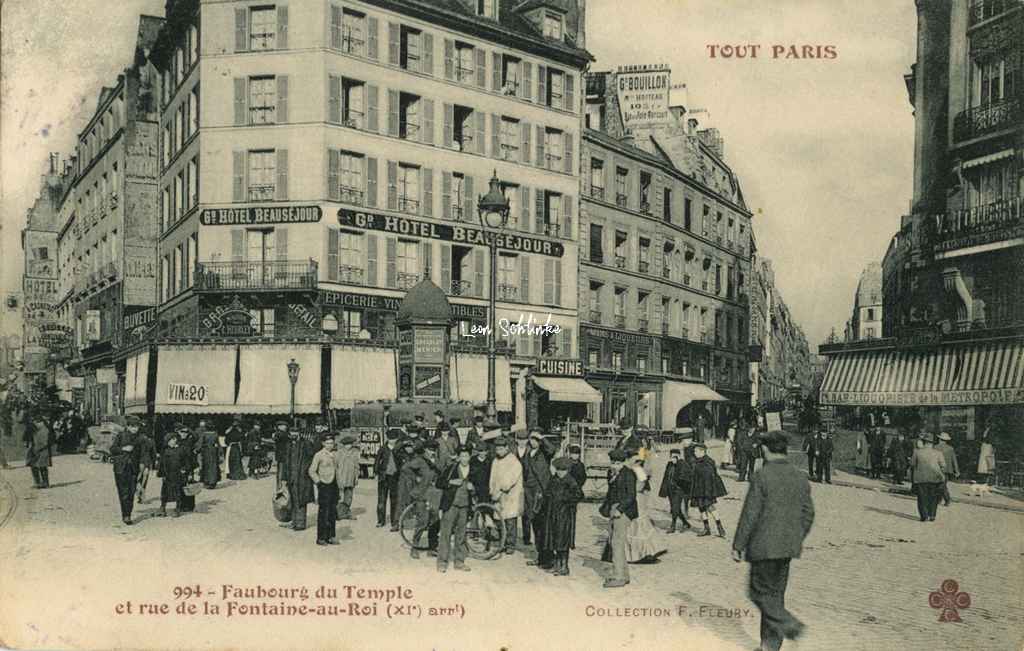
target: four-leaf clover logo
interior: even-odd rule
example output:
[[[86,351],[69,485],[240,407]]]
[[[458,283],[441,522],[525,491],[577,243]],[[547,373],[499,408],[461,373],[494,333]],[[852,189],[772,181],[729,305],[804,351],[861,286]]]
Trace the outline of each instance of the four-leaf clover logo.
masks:
[[[969,608],[971,604],[971,598],[968,593],[960,591],[957,581],[950,579],[943,581],[938,591],[934,591],[929,594],[928,602],[931,607],[940,610],[939,622],[962,622],[958,610]]]

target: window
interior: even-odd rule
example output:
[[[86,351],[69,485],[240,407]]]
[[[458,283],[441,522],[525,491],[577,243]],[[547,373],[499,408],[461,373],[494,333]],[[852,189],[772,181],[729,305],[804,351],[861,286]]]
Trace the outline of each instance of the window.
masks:
[[[720,295],[722,290],[722,264],[714,264],[714,285],[715,289],[714,290],[716,294]]]
[[[663,188],[662,209],[663,207],[663,220],[667,222],[672,222],[672,192],[670,188]]]
[[[249,50],[261,50],[274,49],[276,45],[276,34],[277,22],[275,8],[271,7],[254,7],[250,9],[250,27]]]
[[[520,81],[520,71],[521,61],[517,58],[507,55],[502,55],[502,92],[504,95],[515,96],[518,94]]]
[[[637,307],[638,329],[645,332],[648,331],[649,323],[648,311],[649,301],[649,293],[645,292],[638,292]]]
[[[591,158],[591,196],[597,199],[604,200],[604,164],[602,160],[595,158]]]
[[[417,71],[421,71],[421,39],[422,35],[420,31],[406,26],[402,26],[400,38],[400,63],[401,67],[408,70]]]
[[[364,326],[362,326],[363,316],[362,312],[358,310],[343,310],[339,322],[339,334],[348,337],[359,337]]]
[[[162,210],[161,214],[162,220],[162,230],[167,230],[170,224],[170,202],[171,196],[170,189],[165,187],[162,193]]]
[[[162,164],[166,167],[170,160],[172,147],[171,134],[171,126],[169,122],[168,124],[164,126],[162,136]]]
[[[110,182],[110,189],[116,199],[120,187],[119,184],[119,178],[118,174],[119,172],[118,163],[114,162],[111,167]]]
[[[245,232],[247,242],[246,261],[254,263],[267,263],[272,262],[275,258],[275,233],[273,229],[266,229],[264,230],[250,230]]]
[[[563,166],[564,140],[562,131],[548,128],[545,131],[545,146],[547,169],[552,170],[560,170]]]
[[[276,154],[274,150],[257,150],[248,152],[248,201],[264,201],[273,200],[275,196],[276,170]]]
[[[868,308],[867,311],[867,320],[871,321],[875,320],[874,312],[874,308]]]
[[[273,336],[275,333],[275,312],[273,308],[260,308],[249,310],[250,319],[252,328],[261,336]]]
[[[420,97],[407,93],[400,93],[399,100],[399,137],[403,139],[417,139],[420,127],[419,116]]]
[[[589,299],[590,321],[597,323],[601,323],[601,303],[600,298],[603,285],[599,282],[591,281],[589,285]]]
[[[171,295],[170,280],[170,265],[169,256],[165,256],[161,261],[161,290],[162,300],[165,301],[169,299]]]
[[[184,52],[182,48],[178,47],[175,52],[174,66],[175,70],[175,84],[180,84],[184,76],[185,69],[184,56]]]
[[[614,299],[613,303],[615,322],[616,327],[624,327],[625,323],[626,296],[627,292],[625,288],[617,287],[614,290]]]
[[[871,339],[875,338],[875,329],[872,327],[867,327],[865,333],[865,338],[867,339]]]
[[[459,151],[472,151],[471,144],[473,137],[474,126],[473,121],[473,109],[463,106],[455,105],[453,108],[453,141],[452,145]]]
[[[650,245],[651,243],[649,238],[640,237],[638,242],[639,246],[639,252],[638,271],[642,273],[646,273],[650,271]]]
[[[1012,97],[1020,90],[1023,79],[1024,72],[1021,67],[1021,53],[1012,53],[999,57],[994,57],[976,63],[974,67],[975,82],[974,87],[974,106],[986,106]]]
[[[275,120],[277,95],[275,76],[262,76],[260,77],[250,77],[249,82],[249,124],[253,125],[266,124],[273,124]]]
[[[596,348],[590,348],[588,351],[588,365],[592,368],[596,368],[600,366],[600,349]]]
[[[477,0],[476,4],[477,14],[480,16],[494,19],[497,17],[496,12],[496,6],[499,0]]]
[[[420,247],[418,242],[406,240],[398,240],[396,250],[396,267],[398,284],[399,288],[407,289],[419,282],[421,269],[419,262],[418,254]]]
[[[519,161],[520,121],[505,117],[502,117],[500,127],[501,131],[500,136],[500,141],[501,155],[502,159],[510,161]]]
[[[497,298],[500,300],[516,300],[519,287],[518,256],[501,253],[498,257],[497,284],[498,293]]]
[[[519,219],[521,212],[520,200],[521,196],[520,186],[508,183],[501,183],[501,190],[503,195],[509,203],[509,213],[507,225],[509,229],[519,230]]]
[[[618,370],[622,369],[623,365],[623,351],[612,351],[611,362],[612,360],[612,368]]]
[[[628,180],[628,169],[620,167],[617,167],[615,180],[616,184],[616,204],[621,207],[626,207],[628,195],[627,196]]]
[[[188,170],[187,175],[188,181],[187,204],[189,210],[198,204],[198,156],[188,161]]]
[[[561,194],[552,192],[545,192],[544,203],[545,210],[544,219],[544,234],[551,236],[559,236],[561,233],[561,220],[562,204],[563,198]]]
[[[549,69],[548,74],[549,79],[547,105],[556,108],[566,108],[564,104],[564,92],[565,76],[563,72]]]
[[[348,231],[340,231],[338,239],[339,248],[338,250],[339,278],[341,282],[352,284],[365,284],[364,273],[363,235]]]
[[[171,291],[172,295],[176,295],[182,288],[180,286],[180,281],[182,274],[182,251],[180,246],[173,249],[173,264],[171,282]]]
[[[461,221],[465,218],[472,218],[472,215],[463,215],[463,207],[465,203],[466,180],[464,174],[460,173],[452,173],[451,200],[451,210],[452,218],[457,221]]]
[[[547,38],[562,40],[562,21],[561,16],[546,11],[543,21],[543,35]]]
[[[184,211],[184,185],[183,172],[179,172],[175,177],[174,186],[174,215],[176,220],[181,218]]]
[[[628,234],[624,231],[617,230],[615,233],[614,247],[615,259],[615,266],[621,269],[625,269],[627,265],[628,241]]]
[[[339,197],[341,201],[359,205],[363,204],[364,187],[363,172],[365,162],[362,155],[341,151],[339,157]]]
[[[342,122],[345,126],[358,129],[364,129],[365,108],[365,83],[352,80],[346,78],[343,81],[342,91],[343,95],[342,102]]]
[[[177,153],[182,148],[186,124],[185,113],[186,105],[180,105],[177,110],[175,116],[176,119],[174,133],[174,152]]]
[[[199,89],[198,85],[191,91],[189,98],[188,110],[189,120],[189,133],[193,134],[198,131],[199,115]]]
[[[420,169],[414,166],[402,164],[398,166],[398,210],[409,213],[415,214],[419,212],[420,186]]]
[[[636,362],[636,366],[637,370],[641,373],[646,373],[647,369],[647,358],[643,356],[638,356]]]
[[[458,81],[468,83],[473,83],[475,79],[474,49],[471,45],[460,42],[456,42],[455,47],[455,76]]]
[[[591,263],[603,263],[603,227],[598,224],[590,224],[590,238],[589,247],[590,251],[589,255]]]
[[[649,172],[641,171],[640,174],[640,211],[646,214],[650,214],[651,210],[650,201],[651,186],[652,182],[652,177]]]
[[[710,235],[712,226],[710,216],[710,206],[706,205],[703,205],[702,233],[705,237]]]
[[[340,40],[340,47],[343,51],[360,56],[364,56],[366,41],[365,37],[366,31],[366,18],[364,14],[345,9],[343,10]]]

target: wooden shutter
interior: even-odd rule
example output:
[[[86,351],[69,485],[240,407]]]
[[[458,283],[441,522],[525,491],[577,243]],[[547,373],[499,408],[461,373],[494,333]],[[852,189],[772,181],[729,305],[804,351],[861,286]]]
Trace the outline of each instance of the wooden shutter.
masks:
[[[485,250],[478,248],[473,251],[474,259],[474,270],[473,293],[478,297],[484,297],[484,262]],[[493,328],[495,324],[491,324]]]
[[[555,260],[548,258],[544,258],[544,270],[543,303],[546,305],[551,305],[555,303],[554,272],[554,264]]]
[[[277,261],[288,261],[288,228],[284,226],[278,226],[274,229],[275,239],[275,250]]]
[[[422,33],[422,47],[421,72],[430,75],[434,75],[433,52],[433,37],[431,33]]]
[[[433,217],[434,192],[433,187],[433,176],[432,169],[425,167],[421,169],[422,180],[421,178],[422,192],[422,215],[428,217]]]
[[[340,200],[339,178],[340,160],[340,151],[333,149],[329,149],[328,152],[328,196],[331,200]]]
[[[669,315],[665,315],[662,304],[660,295],[652,293],[648,298],[648,301],[653,301],[653,313],[651,321],[649,325],[649,332],[654,333],[662,333],[662,321]],[[660,360],[657,361],[660,365]]]
[[[662,210],[663,203],[662,190],[662,177],[658,174],[652,175],[651,188],[653,195],[650,201],[652,209],[652,215],[658,219],[663,219],[664,216]]]
[[[520,275],[520,302],[526,303],[530,303],[530,256],[520,255],[519,257]]]
[[[235,8],[235,51],[240,52],[248,50],[248,7]]]
[[[277,34],[276,38],[277,44],[277,49],[287,49],[289,46],[288,34],[289,28],[289,14],[287,5],[277,5]]]
[[[421,141],[425,144],[434,145],[434,101],[430,99],[421,99],[423,116],[423,122],[421,128]]]
[[[560,357],[571,358],[576,356],[573,348],[572,335],[572,328],[569,326],[562,326],[561,331],[561,340],[559,347]]]
[[[442,171],[442,209],[441,214],[444,219],[452,219],[452,198],[451,194],[452,178],[452,173],[448,171]]]
[[[502,157],[501,150],[500,134],[501,128],[501,117],[496,114],[491,114],[491,127],[492,131],[491,136],[491,156],[496,159],[500,159]]]
[[[328,228],[327,257],[327,276],[330,281],[339,281],[339,231],[335,228]]]
[[[386,286],[392,288],[397,288],[397,268],[396,264],[397,246],[397,239],[394,237],[386,237]]]
[[[443,123],[442,146],[450,148],[454,147],[454,106],[449,103],[443,103],[443,113],[444,111]]]
[[[388,26],[388,64],[395,66],[399,65],[400,57],[400,25],[389,21]]]
[[[537,125],[536,130],[536,142],[535,146],[536,156],[536,166],[543,168],[546,168],[545,134],[545,129],[543,125]]]
[[[475,207],[474,186],[473,176],[464,174],[463,185],[464,202],[462,221],[473,221]]]
[[[552,260],[554,271],[554,305],[562,305],[562,258],[553,258]]]
[[[564,74],[564,109],[571,112],[576,113],[575,96],[575,77],[571,72],[567,71]]]
[[[502,88],[502,58],[500,53],[495,51],[496,52],[492,52],[492,90],[496,92],[501,92]]]
[[[289,122],[289,100],[288,85],[289,79],[287,75],[279,75],[276,78],[277,92],[276,123],[283,124]]]
[[[563,223],[561,236],[567,239],[574,239],[572,227],[573,221],[573,213],[574,197],[570,195],[562,195],[563,207]]]
[[[574,168],[574,134],[567,132],[563,133],[564,150],[563,155],[564,172],[568,174],[573,174]]]
[[[397,210],[397,183],[398,167],[396,161],[387,161],[387,209],[392,210]]]
[[[379,88],[375,85],[366,84],[365,88],[366,94],[366,110],[367,112],[366,129],[374,134],[379,132],[378,103]]]
[[[547,74],[547,69],[544,65],[537,64],[537,103],[543,105],[547,105],[547,92],[546,87],[547,82],[546,78]]]
[[[452,245],[441,243],[441,275],[440,279],[441,283],[440,288],[447,294],[451,294],[452,284]]]
[[[372,287],[378,286],[378,236],[368,232],[365,236],[366,240],[366,285]]]
[[[328,122],[335,124],[341,124],[341,106],[342,84],[340,76],[336,75],[328,75]]]
[[[245,255],[245,240],[246,230],[239,228],[231,229],[231,254],[233,263],[240,263],[244,261]]]
[[[530,155],[531,131],[532,127],[531,124],[525,121],[521,121],[521,152],[520,162],[527,164],[530,162]]]
[[[373,60],[377,60],[379,56],[378,52],[379,48],[378,46],[379,22],[378,18],[374,17],[367,17],[367,57]]]
[[[444,41],[444,75],[445,79],[452,80],[454,79],[454,56],[455,54],[454,41],[446,38]]]
[[[243,126],[247,124],[247,78],[234,78],[234,126]]]
[[[474,112],[476,127],[475,139],[476,145],[476,153],[480,155],[486,155],[486,115],[483,111],[477,110]]]
[[[531,63],[526,61],[521,61],[521,73],[519,83],[519,96],[525,100],[532,101],[532,71],[533,67]]]
[[[340,6],[331,4],[330,9],[330,47],[334,49],[341,49],[342,14],[342,10]]]
[[[388,135],[392,137],[398,137],[400,132],[399,129],[399,95],[398,91],[392,90],[388,90],[388,113],[389,117],[388,124]]]
[[[539,188],[535,192],[535,211],[534,232],[539,233],[543,233],[544,216],[545,212],[545,191]]]
[[[366,207],[376,207],[378,200],[378,160],[374,157],[366,157]]]
[[[520,208],[521,206],[521,215],[519,216],[520,230],[529,231],[531,227],[530,220],[530,210],[531,206],[530,201],[530,188],[524,185],[520,187],[521,193]]]
[[[432,242],[427,240],[421,242],[422,248],[421,261],[422,279],[427,279],[431,278],[432,268],[432,259],[433,255]]]
[[[482,48],[476,47],[474,50],[476,69],[476,85],[481,88],[486,88],[486,53]]]
[[[277,180],[275,193],[278,200],[283,200],[287,199],[289,195],[288,180],[288,149],[276,149],[276,170]]]
[[[246,201],[246,151],[234,151],[232,156],[233,174],[233,201],[238,202]]]

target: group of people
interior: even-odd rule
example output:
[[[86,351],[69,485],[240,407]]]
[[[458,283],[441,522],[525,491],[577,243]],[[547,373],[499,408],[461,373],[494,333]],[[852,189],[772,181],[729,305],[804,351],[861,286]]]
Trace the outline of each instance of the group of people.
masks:
[[[807,455],[808,478],[814,482],[831,484],[832,461],[834,450],[834,441],[831,433],[826,427],[821,427],[812,435],[804,436],[803,449]]]

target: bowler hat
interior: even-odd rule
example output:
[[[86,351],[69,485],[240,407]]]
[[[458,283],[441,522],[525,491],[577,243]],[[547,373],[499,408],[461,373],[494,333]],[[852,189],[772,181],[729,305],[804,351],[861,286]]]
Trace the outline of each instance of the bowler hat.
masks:
[[[615,448],[609,452],[609,459],[614,462],[624,462],[627,458],[627,454],[623,450]]]
[[[553,465],[556,470],[568,470],[572,464],[572,460],[567,457],[560,457],[554,460]]]
[[[438,442],[434,440],[429,440],[424,442],[424,449],[429,450],[438,450],[439,446]]]
[[[275,426],[283,426],[288,427],[289,423],[286,419],[280,419],[276,421]]]

